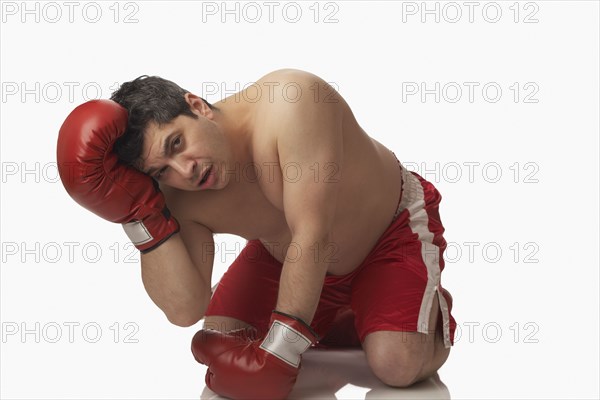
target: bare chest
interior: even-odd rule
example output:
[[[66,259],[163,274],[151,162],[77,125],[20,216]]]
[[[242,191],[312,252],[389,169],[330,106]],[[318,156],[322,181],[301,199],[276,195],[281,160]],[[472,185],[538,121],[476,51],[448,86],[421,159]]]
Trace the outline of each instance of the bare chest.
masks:
[[[368,254],[389,224],[397,206],[400,190],[398,163],[388,149],[359,132],[350,132],[345,143],[345,159],[355,162],[345,163],[343,171],[337,171],[341,177],[339,199],[334,220],[333,233],[334,242],[325,248],[300,249],[309,252],[318,252],[330,262],[328,273],[332,275],[342,275],[353,271]],[[231,186],[226,190],[213,193],[198,200],[194,206],[202,214],[197,217],[215,233],[230,233],[251,240],[259,239],[276,260],[284,264],[292,241],[292,236],[285,218],[283,194],[284,180],[297,179],[298,174],[312,174],[322,179],[333,172],[321,166],[310,166],[301,171],[295,166],[280,165],[276,154],[267,145],[255,149],[252,162],[240,163],[238,168],[232,172]]]

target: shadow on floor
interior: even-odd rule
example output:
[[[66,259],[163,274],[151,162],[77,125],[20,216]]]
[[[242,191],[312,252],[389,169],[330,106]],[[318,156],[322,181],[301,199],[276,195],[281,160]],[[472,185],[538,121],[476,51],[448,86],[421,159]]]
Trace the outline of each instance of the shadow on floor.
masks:
[[[427,380],[418,383],[408,388],[395,388],[385,385],[373,374],[368,365],[365,354],[361,349],[336,350],[318,350],[312,349],[303,354],[302,369],[295,386],[289,397],[291,399],[393,399],[397,400],[408,399],[451,399],[450,392],[437,374]],[[224,399],[205,387],[200,399]]]

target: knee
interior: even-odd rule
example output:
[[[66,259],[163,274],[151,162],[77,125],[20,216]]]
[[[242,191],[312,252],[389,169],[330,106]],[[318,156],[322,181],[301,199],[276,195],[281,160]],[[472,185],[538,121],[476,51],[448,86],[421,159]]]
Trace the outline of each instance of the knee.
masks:
[[[369,364],[373,372],[381,381],[387,385],[395,387],[407,387],[412,385],[420,380],[420,375],[423,368],[422,360],[416,357],[406,356],[400,356],[396,353],[378,354],[368,358]]]

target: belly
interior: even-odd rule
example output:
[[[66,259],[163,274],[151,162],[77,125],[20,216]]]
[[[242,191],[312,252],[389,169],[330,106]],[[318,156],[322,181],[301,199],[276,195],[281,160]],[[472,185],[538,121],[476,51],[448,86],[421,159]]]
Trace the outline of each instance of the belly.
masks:
[[[347,175],[354,177],[364,174],[361,179],[363,183],[359,185],[350,180],[340,188],[339,202],[332,231],[334,242],[324,249],[319,249],[329,262],[328,275],[343,275],[351,272],[361,264],[390,224],[397,209],[400,195],[400,170],[396,159],[392,153],[380,144],[376,143],[376,147],[382,152],[380,157],[372,155],[364,165],[356,164],[356,171]],[[267,249],[279,262],[284,263],[292,238],[284,219],[281,224],[287,228],[260,238]]]
[[[374,224],[372,220],[364,221],[352,219],[350,223],[340,224],[334,229],[333,233],[334,241],[323,248],[318,249],[320,256],[325,258],[329,263],[327,271],[328,275],[344,275],[350,273],[359,266],[373,248],[388,224],[383,227],[379,224]],[[262,237],[260,240],[271,255],[281,263],[285,262],[287,252],[292,240],[291,235],[289,231],[279,235],[275,235],[268,237]],[[289,256],[294,258],[296,249],[292,249],[294,253]],[[308,251],[317,251],[315,248]]]

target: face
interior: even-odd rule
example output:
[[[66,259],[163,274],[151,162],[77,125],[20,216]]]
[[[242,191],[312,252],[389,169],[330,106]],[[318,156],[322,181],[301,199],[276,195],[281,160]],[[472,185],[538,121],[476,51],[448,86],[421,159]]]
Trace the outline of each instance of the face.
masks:
[[[142,170],[162,184],[186,191],[215,190],[224,188],[228,184],[227,174],[223,173],[224,166],[230,162],[230,151],[229,146],[221,130],[214,120],[214,115],[212,111],[201,99],[188,93],[186,97],[191,109],[198,117],[197,119],[182,115],[178,116],[168,124],[160,125],[152,122],[146,130],[142,158],[143,163]]]

